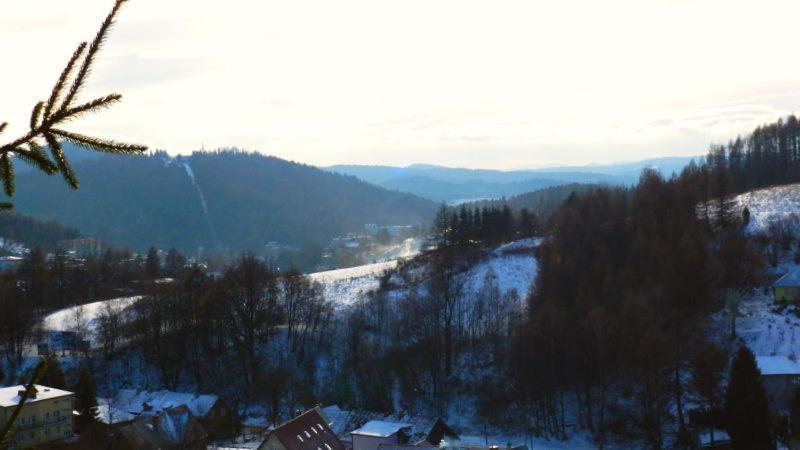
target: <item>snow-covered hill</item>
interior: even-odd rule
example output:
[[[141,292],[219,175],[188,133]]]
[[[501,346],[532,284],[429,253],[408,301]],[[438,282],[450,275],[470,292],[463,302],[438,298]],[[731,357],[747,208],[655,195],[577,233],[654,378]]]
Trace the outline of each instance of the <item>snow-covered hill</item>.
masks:
[[[310,278],[323,284],[325,298],[339,306],[351,305],[368,292],[377,288],[379,284],[379,278],[385,271],[393,269],[397,266],[399,260],[390,260],[385,262],[309,274]]]
[[[766,230],[771,222],[787,219],[794,220],[800,220],[800,184],[790,184],[756,190],[736,196],[734,201],[740,212],[745,206],[749,209],[751,218],[748,227],[749,232],[754,233]]]
[[[122,311],[130,306],[141,297],[138,296],[124,297],[104,301],[100,301],[71,307],[60,310],[50,314],[43,319],[42,326],[45,331],[77,331],[82,333],[86,333],[93,345],[97,342],[97,334],[99,323],[99,319],[102,313],[109,308],[116,312]]]

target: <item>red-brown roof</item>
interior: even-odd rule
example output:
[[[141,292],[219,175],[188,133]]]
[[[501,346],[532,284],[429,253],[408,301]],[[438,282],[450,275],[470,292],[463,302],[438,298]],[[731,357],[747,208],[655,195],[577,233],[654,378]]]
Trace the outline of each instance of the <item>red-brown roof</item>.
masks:
[[[329,427],[326,420],[315,407],[276,428],[271,434],[275,436],[283,445],[288,450],[345,450],[345,447]]]

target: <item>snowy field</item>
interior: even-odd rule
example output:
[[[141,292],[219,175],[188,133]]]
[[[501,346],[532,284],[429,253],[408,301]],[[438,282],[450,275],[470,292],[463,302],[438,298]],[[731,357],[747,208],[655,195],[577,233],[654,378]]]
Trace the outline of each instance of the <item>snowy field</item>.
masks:
[[[93,346],[97,339],[98,320],[104,310],[109,307],[118,312],[127,308],[140,298],[140,296],[134,296],[132,297],[125,297],[102,301],[66,308],[52,313],[44,318],[42,323],[44,331],[78,331],[87,333]]]
[[[739,308],[740,314],[737,321],[737,334],[757,356],[782,356],[797,355],[800,351],[800,311],[792,306],[781,308],[773,302],[772,293],[760,290],[755,294],[742,301]]]
[[[491,258],[478,264],[469,271],[465,288],[465,295],[470,296],[478,293],[487,277],[495,276],[501,293],[504,294],[515,289],[520,298],[524,298],[528,292],[538,272],[537,260],[532,253],[507,253],[508,248],[501,252],[495,251]],[[516,246],[512,249],[519,250],[526,247]],[[512,246],[518,243],[511,243],[503,247]]]
[[[770,222],[783,219],[800,218],[800,184],[790,184],[752,191],[735,197],[735,203],[740,211],[746,206],[752,216],[747,230],[752,233],[766,230]]]
[[[398,265],[398,260],[393,260],[349,268],[313,273],[309,275],[310,278],[324,285],[324,296],[338,306],[346,306],[354,303],[366,293],[377,288],[379,284],[379,278],[385,271],[394,269]]]

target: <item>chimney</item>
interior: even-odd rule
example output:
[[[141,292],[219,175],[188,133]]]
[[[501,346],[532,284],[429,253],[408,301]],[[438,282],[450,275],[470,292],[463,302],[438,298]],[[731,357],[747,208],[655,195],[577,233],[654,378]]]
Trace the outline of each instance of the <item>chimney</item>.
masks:
[[[30,394],[27,399],[36,399],[37,391],[36,387],[34,385],[31,390]],[[25,394],[26,389],[23,385],[18,391],[18,394],[21,399]]]

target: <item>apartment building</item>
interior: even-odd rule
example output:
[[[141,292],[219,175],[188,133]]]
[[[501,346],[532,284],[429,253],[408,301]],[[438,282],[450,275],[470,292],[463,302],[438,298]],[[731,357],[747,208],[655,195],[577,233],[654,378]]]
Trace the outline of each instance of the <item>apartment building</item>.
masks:
[[[75,395],[70,392],[35,384],[35,391],[26,401],[14,427],[10,448],[34,447],[38,445],[68,438],[73,437],[73,422],[72,417]],[[19,403],[21,396],[24,392],[25,386],[20,385],[0,389],[0,422],[5,423],[12,417],[14,409]]]

